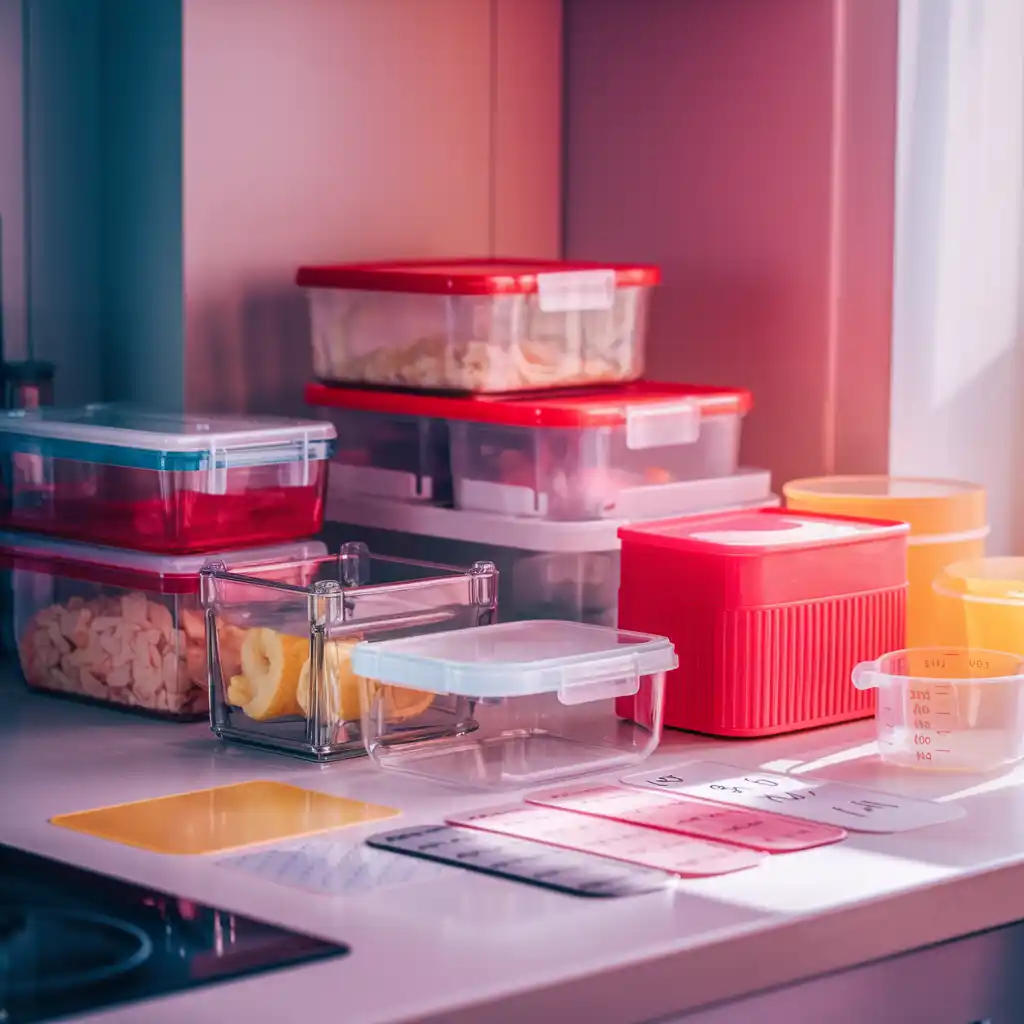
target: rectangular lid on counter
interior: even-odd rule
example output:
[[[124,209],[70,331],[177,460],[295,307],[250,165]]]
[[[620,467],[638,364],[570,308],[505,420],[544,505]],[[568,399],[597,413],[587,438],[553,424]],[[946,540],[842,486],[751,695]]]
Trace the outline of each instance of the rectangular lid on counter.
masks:
[[[541,620],[504,623],[357,645],[352,654],[352,669],[357,675],[390,684],[436,693],[485,698],[519,697],[555,692],[564,704],[584,703],[599,699],[636,694],[641,677],[674,669],[678,664],[673,644],[666,638],[576,622]]]
[[[198,593],[201,568],[210,560],[222,561],[229,567],[287,566],[326,556],[328,552],[326,545],[314,539],[219,553],[172,555],[166,556],[63,540],[32,534],[0,532],[0,568],[34,572],[100,583],[105,585],[157,590],[167,593]]]
[[[620,528],[624,571],[637,555],[650,575],[655,568],[660,577],[678,577],[673,594],[688,603],[749,607],[782,604],[906,587],[908,524],[765,508],[720,513],[624,526]]]
[[[309,405],[384,414],[527,428],[568,428],[625,427],[629,430],[637,429],[655,420],[663,424],[698,425],[701,418],[719,415],[745,415],[752,406],[752,395],[746,389],[640,381],[624,384],[550,392],[538,395],[494,397],[482,396],[472,398],[435,396],[426,394],[328,386],[312,383],[306,386],[305,397]]]
[[[462,296],[525,294],[536,293],[544,310],[546,296],[551,298],[552,307],[563,311],[571,306],[582,309],[602,309],[610,307],[616,288],[654,286],[660,281],[660,273],[657,267],[646,265],[508,258],[456,258],[439,260],[407,260],[310,266],[299,267],[295,281],[301,287]],[[575,303],[566,303],[566,295],[575,298]]]
[[[191,471],[318,461],[331,457],[337,432],[331,423],[268,417],[205,416],[151,411],[119,404],[92,404],[74,408],[15,409],[0,414],[0,451],[25,451],[48,457],[142,469]]]

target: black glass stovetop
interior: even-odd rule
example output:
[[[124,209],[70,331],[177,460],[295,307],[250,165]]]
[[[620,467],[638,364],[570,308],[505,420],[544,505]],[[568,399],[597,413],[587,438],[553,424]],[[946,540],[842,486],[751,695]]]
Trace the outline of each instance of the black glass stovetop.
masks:
[[[121,1003],[158,997],[255,973],[348,954],[348,948],[63,864],[0,844],[0,1024],[26,1024],[95,1011]]]

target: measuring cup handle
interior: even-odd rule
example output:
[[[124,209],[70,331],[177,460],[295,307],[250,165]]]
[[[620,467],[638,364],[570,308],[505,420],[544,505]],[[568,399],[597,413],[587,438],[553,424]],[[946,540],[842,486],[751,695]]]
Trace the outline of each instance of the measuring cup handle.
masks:
[[[854,686],[860,690],[866,690],[878,687],[877,673],[877,662],[861,662],[854,667],[851,674],[851,678]]]

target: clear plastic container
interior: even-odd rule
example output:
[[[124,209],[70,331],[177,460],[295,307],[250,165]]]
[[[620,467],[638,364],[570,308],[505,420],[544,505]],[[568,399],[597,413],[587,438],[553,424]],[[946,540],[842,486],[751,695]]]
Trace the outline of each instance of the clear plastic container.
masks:
[[[1011,652],[1024,658],[1024,557],[989,557],[955,563],[942,570],[933,584],[935,611],[935,635],[945,644]]]
[[[948,642],[939,631],[933,583],[944,567],[951,563],[983,557],[989,529],[986,516],[985,489],[977,485],[958,481],[880,476],[841,476],[794,480],[784,485],[783,492],[788,509],[901,521],[909,524],[908,559],[907,644],[914,647]]]
[[[904,767],[965,772],[987,772],[1024,758],[1024,663],[1018,655],[973,648],[920,648],[897,651],[855,666],[851,678],[859,690],[878,689],[877,729],[879,753],[883,761]]]
[[[230,572],[213,560],[202,569],[202,597],[213,646],[210,662],[211,722],[216,736],[321,762],[362,754],[359,681],[350,667],[352,650],[362,640],[405,636],[490,623],[497,613],[497,572],[492,564],[479,561],[467,570],[372,555],[362,543],[346,543],[338,555],[314,557],[303,564],[304,583],[300,586],[285,584],[262,572]],[[454,702],[437,702],[429,712],[422,695],[391,686],[384,694],[394,722],[415,718],[419,729],[442,732],[449,728]]]
[[[672,645],[664,638],[569,622],[524,620],[465,631],[358,645],[352,656],[352,669],[362,680],[363,735],[368,753],[378,765],[462,786],[519,787],[548,783],[562,778],[633,766],[653,753],[661,737],[661,708],[666,672],[677,665]],[[415,718],[395,720],[388,685],[421,695],[430,730],[438,713],[448,713],[450,724],[443,734],[425,735]],[[615,697],[633,697],[647,712],[631,723],[618,720],[615,710]]]
[[[429,407],[425,416],[406,410],[406,401],[422,397],[406,393],[309,384],[305,393],[307,403],[318,409],[336,428],[338,439],[330,471],[339,489],[345,493],[416,502],[451,503],[452,494],[448,422]]]
[[[463,565],[482,557],[498,566],[501,620],[557,619],[616,626],[620,552],[618,530],[624,521],[607,519],[577,522],[511,517],[455,509],[357,497],[344,492],[332,476],[325,533],[333,542],[358,539],[380,554]],[[677,513],[696,513],[723,508],[776,506],[779,499],[770,493],[770,473],[760,470],[742,470],[734,476],[690,483],[679,491]]]
[[[207,659],[205,625],[200,600],[200,570],[208,556],[159,556],[22,534],[0,533],[0,563],[11,572],[13,631],[24,678],[31,688],[178,720],[193,721],[209,716]],[[233,567],[260,572],[264,578],[294,587],[308,583],[308,564],[327,553],[323,543],[306,541],[217,555]],[[225,659],[238,658],[239,636],[225,633],[222,649]]]
[[[537,260],[458,259],[301,267],[296,282],[307,290],[310,303],[314,373],[319,380],[468,393],[501,393],[542,388],[635,380],[643,374],[648,296],[660,277],[656,268]]]
[[[335,430],[330,423],[267,418],[207,417],[158,413],[113,405],[92,405],[73,409],[16,410],[0,414],[0,526],[14,527],[88,542],[168,554],[219,550],[285,541],[316,534],[322,525],[328,461],[334,446]]]
[[[762,508],[646,523],[622,528],[619,626],[669,636],[679,657],[679,669],[667,678],[665,726],[720,736],[746,738],[780,734],[874,715],[873,695],[859,692],[848,684],[854,665],[903,645],[905,633],[907,525],[898,523]],[[646,713],[629,699],[622,699],[619,710],[626,716]]]

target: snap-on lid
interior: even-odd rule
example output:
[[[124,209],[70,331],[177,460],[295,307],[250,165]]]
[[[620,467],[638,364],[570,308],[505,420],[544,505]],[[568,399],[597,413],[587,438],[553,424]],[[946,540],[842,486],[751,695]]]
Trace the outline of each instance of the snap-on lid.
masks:
[[[678,663],[673,644],[663,637],[574,622],[542,620],[503,623],[379,642],[366,641],[356,646],[351,657],[354,673],[385,683],[441,694],[451,694],[482,698],[517,697],[556,692],[563,703],[574,704],[637,693],[641,677],[674,669]]]
[[[646,265],[508,258],[456,258],[442,260],[415,260],[304,266],[297,271],[296,283],[302,287],[447,295],[488,295],[537,293],[543,309],[546,296],[554,309],[607,309],[616,288],[656,285],[661,277],[657,267]]]
[[[331,423],[266,417],[205,416],[149,411],[118,404],[92,404],[75,408],[16,409],[0,413],[0,451],[27,452],[48,457],[142,469],[196,471],[323,460],[332,456],[336,431]]]
[[[752,406],[752,394],[745,389],[638,381],[631,383],[522,396],[490,397],[446,397],[416,393],[329,386],[313,383],[306,386],[305,397],[309,405],[385,414],[529,428],[586,428],[622,426],[639,432],[659,423],[659,433],[673,425],[689,433],[688,427],[699,427],[700,419],[714,415],[744,415]]]

